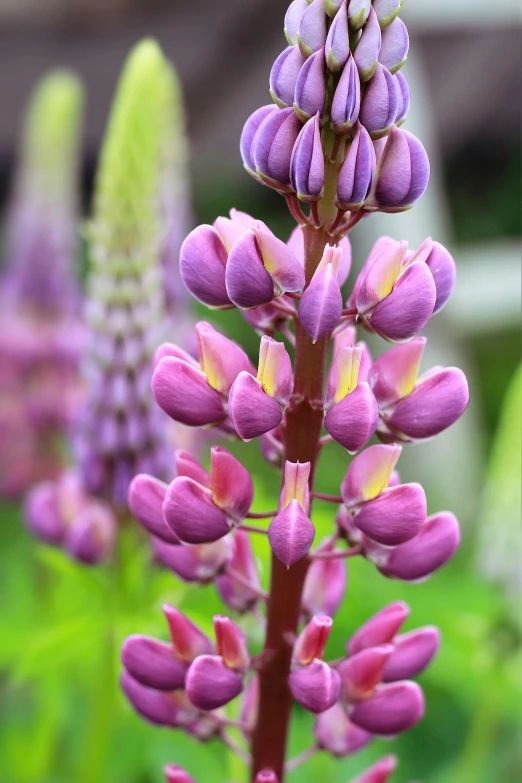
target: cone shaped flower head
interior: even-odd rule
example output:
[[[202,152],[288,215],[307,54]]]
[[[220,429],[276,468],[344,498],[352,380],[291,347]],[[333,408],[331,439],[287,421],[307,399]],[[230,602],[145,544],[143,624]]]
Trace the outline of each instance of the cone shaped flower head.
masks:
[[[253,483],[249,473],[231,454],[222,447],[214,446],[211,451],[210,483],[208,487],[187,476],[179,476],[170,484],[163,503],[163,513],[165,521],[182,542],[193,544],[201,544],[213,542],[225,536],[233,527],[241,522],[249,511],[253,498]]]
[[[269,542],[273,552],[280,561],[288,567],[304,557],[310,549],[315,533],[314,527],[307,515],[309,503],[308,498],[308,482],[310,471],[310,463],[293,463],[286,461],[285,466],[285,478],[279,512],[270,524],[268,531]]]

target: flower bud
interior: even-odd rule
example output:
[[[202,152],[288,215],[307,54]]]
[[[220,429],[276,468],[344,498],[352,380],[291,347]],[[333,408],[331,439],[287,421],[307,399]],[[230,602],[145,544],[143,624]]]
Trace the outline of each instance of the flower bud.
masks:
[[[220,446],[212,446],[211,453],[210,486],[213,502],[227,514],[234,522],[241,522],[248,512],[253,500],[254,490],[252,478],[246,468],[231,454]]]
[[[332,628],[332,621],[331,617],[324,615],[316,615],[308,622],[295,642],[293,650],[293,657],[296,662],[301,665],[306,665],[310,663],[315,659],[322,660],[326,644]]]
[[[224,663],[220,656],[214,655],[201,655],[193,661],[186,675],[186,693],[191,703],[199,709],[206,711],[213,710],[223,706],[231,701],[240,694],[243,688],[242,677]]]
[[[405,76],[401,72],[397,72],[394,76],[396,89],[398,98],[398,104],[397,115],[395,121],[397,127],[401,126],[406,120],[410,106],[410,88]]]
[[[345,660],[339,665],[337,670],[341,679],[341,700],[347,705],[370,697],[381,680],[383,671],[387,661],[393,651],[392,645],[387,644],[365,649]]]
[[[185,770],[180,767],[176,765],[168,765],[164,767],[164,772],[166,783],[197,783]]]
[[[128,493],[128,503],[130,511],[139,523],[151,534],[165,542],[172,545],[179,544],[179,539],[171,530],[164,520],[162,508],[168,485],[149,475],[139,474],[131,482]]]
[[[395,769],[397,765],[396,757],[389,755],[381,759],[369,768],[361,775],[352,781],[352,783],[386,783]]]
[[[336,73],[342,70],[350,54],[347,8],[347,0],[343,0],[342,4],[332,22],[326,41],[325,53],[327,66],[332,73]]]
[[[341,486],[341,494],[346,505],[372,500],[380,495],[389,485],[393,471],[403,448],[395,444],[390,445],[373,445],[355,457],[351,462]]]
[[[377,688],[372,696],[357,702],[350,713],[350,718],[355,724],[372,733],[383,736],[398,734],[413,727],[424,716],[424,699],[422,689],[414,682],[407,681],[382,685]]]
[[[324,425],[330,435],[350,453],[354,453],[361,449],[373,435],[378,422],[378,412],[376,400],[367,383],[363,382],[358,384],[356,388],[328,410],[325,417]]]
[[[381,33],[378,20],[373,7],[369,11],[368,18],[356,47],[354,55],[354,60],[358,70],[361,82],[366,82],[373,76],[378,60],[381,43]]]
[[[409,38],[406,26],[401,19],[397,18],[393,22],[382,31],[381,46],[379,56],[379,62],[389,70],[393,74],[397,72],[406,61],[409,47]]]
[[[325,170],[319,123],[319,113],[314,116],[303,127],[296,141],[292,154],[290,174],[292,185],[297,194],[299,199],[306,202],[319,200],[323,196]]]
[[[90,500],[74,519],[67,532],[64,542],[64,547],[71,557],[86,565],[95,565],[108,559],[112,553],[116,537],[117,527],[117,522],[111,508],[99,501]]]
[[[340,258],[334,264],[334,269],[338,262],[337,277],[340,286],[344,285],[350,273],[352,257],[351,245],[348,237],[343,237],[336,246],[342,251]],[[302,228],[298,226],[293,231],[287,243],[287,244],[304,268],[304,240]],[[334,256],[334,248],[330,247],[328,251],[328,257]]]
[[[303,327],[314,343],[325,336],[337,326],[341,317],[343,305],[341,290],[337,278],[337,271],[331,262],[327,262],[324,266],[320,264],[314,273],[309,285],[302,295],[298,310],[299,319]]]
[[[423,195],[429,182],[430,168],[428,156],[421,142],[412,133],[393,127],[388,135],[386,143],[377,163],[377,167],[369,203],[375,209],[386,212],[398,212],[409,208]]]
[[[268,336],[263,336],[260,343],[259,361],[257,379],[261,384],[265,393],[277,400],[282,406],[286,406],[289,402],[293,386],[293,377],[291,361],[283,343],[279,342]]]
[[[46,543],[53,545],[60,545],[66,533],[67,525],[60,512],[57,485],[53,482],[49,481],[39,483],[31,488],[24,503],[24,515],[27,526],[33,535]]]
[[[378,63],[373,76],[368,84],[361,104],[360,119],[361,124],[366,128],[373,140],[386,135],[395,121],[399,105],[399,98],[395,79],[387,68]]]
[[[169,629],[173,652],[176,657],[182,661],[190,663],[198,656],[213,652],[213,645],[209,638],[187,617],[181,612],[168,604],[164,604],[162,608],[166,618]]]
[[[192,365],[174,357],[164,357],[159,363],[154,371],[152,379],[152,390],[155,399],[160,408],[176,421],[189,426],[203,426],[222,423],[226,418],[226,411],[221,394],[209,385],[206,375],[200,370]]]
[[[258,437],[278,426],[283,419],[283,412],[279,403],[274,399],[265,393],[260,382],[247,372],[242,372],[238,376],[232,387],[229,398],[229,412],[235,431],[242,440],[248,441]]]
[[[201,369],[207,377],[208,384],[217,391],[223,394],[227,393],[238,374],[243,370],[250,371],[253,367],[245,352],[238,344],[230,340],[220,333],[209,323],[203,321],[196,324],[196,332]]]
[[[313,0],[305,10],[300,20],[297,31],[297,42],[304,56],[308,57],[319,50],[325,45],[326,37],[326,18],[323,0]]]
[[[133,678],[128,672],[124,671],[120,680],[120,685],[128,700],[137,713],[147,721],[156,725],[177,728],[186,724],[191,719],[191,711],[180,704],[173,693],[160,691],[146,687]]]
[[[239,529],[234,534],[231,543],[231,552],[227,564],[229,572],[220,575],[216,580],[216,588],[221,598],[225,604],[235,611],[243,613],[251,609],[257,603],[260,587],[258,574],[248,534]],[[234,573],[240,576],[241,581],[234,577]],[[251,590],[247,584],[253,585]]]
[[[146,636],[134,635],[127,638],[123,644],[121,654],[122,663],[129,674],[136,680],[144,686],[162,691],[181,690],[184,686],[187,664],[175,657],[171,645]]]
[[[392,642],[396,634],[407,618],[409,614],[409,606],[404,602],[398,601],[388,605],[375,614],[358,629],[347,644],[347,652],[352,656],[364,649],[373,647],[379,645],[384,645]]]
[[[200,485],[192,479],[185,477],[179,477],[174,480],[169,487],[163,505],[163,512],[166,523],[181,541],[192,544],[203,544],[216,541],[226,535],[230,530],[231,525],[224,511],[216,506],[213,500],[211,491]]]
[[[343,4],[345,0],[324,0],[324,4],[326,12],[329,17],[333,19]]]
[[[311,547],[315,533],[315,528],[303,509],[301,502],[297,499],[291,499],[271,522],[268,529],[268,538],[273,552],[282,563],[288,567],[304,557]]]
[[[297,44],[297,31],[302,17],[308,6],[308,0],[293,0],[290,4],[285,16],[284,25],[284,32],[289,44]]]
[[[363,205],[371,189],[376,166],[375,151],[369,135],[365,127],[357,123],[356,133],[348,149],[348,153],[341,167],[337,184],[336,205],[341,209],[354,212],[359,210]]]
[[[350,0],[348,7],[348,16],[350,27],[354,30],[358,30],[365,25],[371,10],[371,0]]]
[[[314,725],[314,736],[319,747],[336,757],[341,758],[355,753],[369,743],[374,738],[371,734],[356,726],[350,720],[339,702],[317,716]]]
[[[248,173],[255,178],[258,179],[256,172],[256,166],[254,157],[255,141],[256,134],[264,120],[270,115],[277,111],[277,106],[271,104],[259,108],[249,117],[245,123],[241,134],[240,143],[240,151],[244,166]]]
[[[226,536],[212,543],[188,546],[171,545],[153,536],[151,542],[156,560],[185,582],[196,582],[202,584],[206,584],[213,580],[225,567],[231,555],[231,544],[230,537]]]
[[[270,93],[274,101],[279,108],[287,108],[293,106],[295,89],[298,76],[302,67],[305,62],[305,58],[297,46],[289,46],[281,53],[275,61],[270,74]]]
[[[302,597],[303,610],[309,614],[324,614],[332,616],[336,613],[344,597],[347,579],[347,569],[345,560],[340,558],[315,558],[312,562],[308,570],[305,580]],[[320,546],[318,551],[332,551],[334,546],[331,542]]]
[[[373,0],[373,7],[376,13],[381,29],[384,29],[391,24],[399,12],[405,0]]]
[[[261,124],[253,141],[254,159],[257,175],[264,183],[282,192],[291,192],[290,179],[290,162],[293,148],[301,127],[301,123],[293,108],[277,110],[267,116]]]
[[[331,118],[333,130],[339,134],[347,134],[356,123],[359,116],[361,101],[361,95],[360,78],[354,58],[349,55],[334,93],[331,111]]]
[[[285,509],[292,500],[296,500],[304,511],[308,512],[310,504],[309,499],[309,491],[310,463],[293,463],[287,460],[284,466],[284,482],[280,497],[279,509]]]
[[[437,242],[432,242],[432,249],[427,258],[426,262],[434,278],[437,294],[435,306],[433,314],[437,313],[444,307],[452,292],[455,284],[456,272],[455,263],[451,255],[445,247]]]
[[[340,691],[340,678],[338,672],[322,661],[314,660],[310,665],[300,667],[291,672],[288,679],[289,688],[295,700],[305,709],[313,713],[319,714],[330,708],[338,699]]]
[[[389,546],[395,546],[411,539],[419,532],[426,519],[427,509],[426,497],[423,488],[418,484],[412,483],[385,489],[375,498],[364,503],[354,518],[355,525],[368,536],[379,543]]]
[[[185,476],[193,479],[203,486],[208,487],[210,482],[210,477],[208,473],[190,453],[179,448],[175,453],[175,476]]]
[[[209,307],[218,309],[232,307],[225,286],[225,270],[227,255],[225,248],[217,231],[211,225],[201,225],[194,229],[183,242],[180,251],[180,271],[183,283],[187,289],[196,299]]]
[[[369,373],[369,382],[372,389],[380,406],[387,407],[396,401],[408,396],[415,388],[422,356],[426,342],[426,337],[416,337],[411,342],[395,346],[379,357],[373,364]]]
[[[306,59],[300,71],[296,81],[293,106],[300,120],[305,122],[317,114],[321,117],[324,111],[326,96],[326,90],[324,54],[324,46]]]
[[[407,581],[414,581],[428,577],[436,570],[441,567],[452,557],[460,542],[460,534],[458,522],[454,515],[448,512],[441,512],[428,518],[418,534],[412,539],[388,552],[383,562],[378,565],[379,570],[387,576]]]
[[[422,672],[430,663],[436,654],[440,643],[440,630],[434,626],[426,626],[398,636],[393,639],[393,651],[385,666],[382,678],[383,682],[388,682],[412,678]]]
[[[246,644],[245,637],[240,628],[236,625],[227,617],[219,615],[215,615],[213,619],[216,642],[216,652],[222,659],[226,666],[236,671],[243,673],[247,671],[250,664],[250,656]]]
[[[328,408],[344,399],[348,395],[355,389],[357,385],[362,355],[362,348],[359,346],[348,347],[344,346],[339,347],[335,346],[335,351],[333,360],[329,371],[325,401],[325,407]]]

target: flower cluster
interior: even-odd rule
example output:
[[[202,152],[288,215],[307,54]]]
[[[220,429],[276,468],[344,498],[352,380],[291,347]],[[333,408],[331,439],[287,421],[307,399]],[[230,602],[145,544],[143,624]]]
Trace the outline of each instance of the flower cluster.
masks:
[[[422,689],[411,680],[431,662],[440,641],[437,629],[430,626],[398,634],[409,612],[404,603],[388,605],[353,634],[343,659],[325,661],[325,649],[334,616],[345,595],[347,557],[364,556],[386,577],[412,581],[428,577],[451,558],[459,543],[458,522],[448,511],[428,516],[425,492],[417,483],[401,483],[396,467],[403,445],[433,437],[457,421],[469,402],[465,376],[456,368],[436,368],[418,375],[425,341],[418,333],[449,299],[455,280],[455,263],[445,248],[427,238],[417,250],[385,236],[376,242],[346,301],[341,289],[350,274],[351,250],[347,233],[361,218],[377,210],[396,212],[411,207],[428,184],[429,166],[422,143],[402,128],[409,101],[409,89],[399,70],[407,55],[408,35],[398,14],[401,0],[294,0],[286,15],[285,30],[290,46],[276,59],[269,84],[275,104],[258,109],[245,123],[240,145],[245,167],[255,178],[283,194],[298,225],[285,244],[263,222],[237,210],[191,232],[180,249],[180,274],[189,293],[212,310],[240,309],[260,337],[257,369],[239,345],[205,321],[196,325],[198,359],[169,342],[157,349],[151,387],[157,404],[169,417],[189,427],[212,428],[216,435],[247,441],[258,438],[263,456],[282,474],[278,508],[266,513],[253,513],[254,485],[242,463],[220,444],[211,448],[209,471],[183,450],[176,454],[176,473],[169,485],[146,473],[134,477],[129,490],[130,510],[151,536],[158,559],[186,582],[214,583],[225,605],[239,617],[214,616],[214,643],[177,610],[167,607],[170,643],[135,635],[123,645],[123,689],[134,708],[150,722],[183,729],[201,740],[216,735],[248,760],[255,783],[282,783],[286,774],[318,749],[338,757],[353,753],[376,737],[394,735],[412,728],[424,714]],[[323,447],[334,439],[352,456],[338,496],[324,495],[314,486],[314,471]],[[313,746],[300,758],[286,761],[286,741],[293,700],[316,716]],[[269,594],[262,590],[249,539],[252,534],[266,534],[273,554]],[[266,639],[260,655],[252,655],[240,626],[242,614],[253,612],[258,619],[266,612]],[[314,547],[313,501],[317,498],[335,504],[331,535]],[[394,346],[374,361],[357,328],[379,335]],[[387,780],[396,760],[387,756],[357,779],[361,783]],[[232,721],[223,708],[243,692],[239,721]],[[165,769],[167,782],[193,780],[178,766]],[[229,735],[233,729],[242,731],[240,746]],[[251,519],[270,519],[267,527],[251,525]]]
[[[78,250],[75,227],[77,206],[78,152],[83,101],[82,86],[71,73],[57,71],[49,74],[37,85],[28,107],[18,170],[6,227],[6,267],[0,285],[0,494],[10,496],[21,496],[33,482],[56,476],[60,469],[60,440],[76,412],[81,395],[79,360],[85,337],[79,314],[80,298],[75,269]]]

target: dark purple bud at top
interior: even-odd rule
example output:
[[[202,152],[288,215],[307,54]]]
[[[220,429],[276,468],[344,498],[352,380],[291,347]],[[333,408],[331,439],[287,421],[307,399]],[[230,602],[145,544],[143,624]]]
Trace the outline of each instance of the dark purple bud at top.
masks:
[[[336,133],[343,134],[347,133],[355,124],[359,116],[361,97],[360,77],[353,57],[349,55],[333,97],[331,112],[332,127]]]
[[[213,710],[223,706],[231,701],[240,694],[243,688],[242,677],[224,663],[220,656],[212,655],[200,655],[191,665],[186,676],[186,693],[191,703],[198,708],[205,711]]]
[[[444,307],[452,292],[455,284],[456,274],[456,267],[453,258],[447,249],[441,244],[437,242],[433,242],[432,249],[428,256],[426,262],[434,278],[436,287],[437,295],[433,314],[437,313]]]
[[[138,522],[151,534],[170,544],[179,544],[179,539],[171,530],[164,520],[162,508],[168,485],[149,475],[139,474],[132,481],[129,487],[128,496],[129,509]]]
[[[390,755],[383,758],[351,782],[354,783],[386,783],[393,772],[396,768],[397,764],[397,760],[394,756]]]
[[[411,728],[424,716],[424,699],[422,689],[414,682],[407,681],[394,683],[379,686],[371,697],[357,702],[350,713],[350,718],[355,724],[372,733],[382,736],[395,735]]]
[[[277,111],[277,106],[271,104],[259,108],[248,118],[243,128],[240,141],[240,151],[244,166],[251,175],[257,178],[256,171],[256,166],[254,158],[254,141],[258,130],[263,121],[271,114]]]
[[[348,59],[350,52],[347,9],[347,0],[344,0],[333,20],[327,37],[325,50],[326,62],[330,71],[334,73],[340,72]]]
[[[225,287],[225,269],[227,258],[226,250],[217,231],[211,225],[201,225],[192,231],[183,242],[180,251],[180,271],[183,282],[188,291],[199,301],[213,308],[227,308],[232,306]]]
[[[305,62],[305,58],[302,54],[298,46],[289,46],[278,57],[274,63],[270,75],[270,93],[274,101],[280,108],[293,107],[295,88],[299,73],[302,67]]]
[[[405,0],[373,0],[373,6],[382,29],[384,29],[391,24],[399,12]]]
[[[348,153],[340,170],[337,186],[336,206],[347,211],[358,211],[363,205],[371,189],[376,166],[375,153],[373,145],[367,130],[358,122],[356,133],[348,149]]]
[[[134,635],[127,638],[122,646],[121,659],[125,668],[133,678],[147,687],[165,691],[179,690],[184,687],[187,664],[175,657],[171,645],[146,636]]]
[[[317,717],[314,724],[314,736],[320,748],[339,758],[355,753],[369,743],[373,738],[372,734],[352,724],[339,701]]]
[[[366,22],[370,13],[371,7],[371,0],[349,0],[348,9],[348,16],[350,27],[354,30],[359,30]]]
[[[324,6],[324,0],[312,0],[312,1],[301,17],[298,27],[297,34],[297,41],[304,56],[308,57],[322,48],[325,44],[327,32],[326,31],[326,18]]]
[[[303,127],[297,139],[293,150],[291,162],[291,184],[301,201],[317,201],[322,197],[323,193],[325,170],[319,123],[319,112],[315,117],[311,118]]]
[[[372,78],[368,84],[362,101],[360,115],[360,122],[369,131],[371,138],[379,138],[387,134],[396,119],[399,101],[396,82],[389,70],[379,63]]]
[[[404,602],[398,601],[388,605],[375,614],[358,629],[347,644],[347,650],[350,655],[354,655],[361,650],[378,645],[382,645],[387,643],[391,643],[396,634],[407,618],[409,614],[409,606]]]
[[[436,570],[441,567],[452,557],[460,542],[460,534],[458,522],[454,515],[448,512],[441,512],[428,518],[421,530],[413,539],[391,550],[388,554],[384,563],[379,563],[378,568],[387,576],[393,577],[406,581],[414,581],[428,577]]]
[[[306,59],[300,71],[295,85],[294,104],[294,108],[300,120],[305,122],[318,113],[322,116],[324,109],[326,97],[326,89],[324,55],[324,47]]]
[[[285,16],[284,25],[284,32],[289,44],[293,45],[297,43],[297,31],[302,17],[308,6],[308,0],[293,0],[290,4]]]
[[[369,13],[368,18],[356,47],[354,55],[355,63],[359,72],[361,82],[366,82],[372,77],[377,65],[381,42],[381,32],[378,20],[373,7],[372,7]]]
[[[440,630],[434,626],[427,626],[399,635],[392,640],[394,649],[387,662],[381,679],[386,682],[409,679],[419,674],[430,664],[437,652],[440,644]]]
[[[290,181],[290,162],[293,148],[302,125],[293,108],[274,111],[261,124],[253,142],[256,172],[265,184],[283,192],[291,192]]]
[[[305,709],[316,714],[321,713],[333,706],[339,698],[340,688],[340,677],[337,671],[322,661],[316,660],[307,666],[300,667],[291,672],[288,679],[289,688],[295,700]]]
[[[390,25],[383,30],[379,58],[379,62],[387,68],[393,74],[397,72],[406,61],[409,47],[409,39],[407,29],[402,19],[396,18]]]
[[[185,770],[180,767],[176,765],[168,765],[164,768],[164,772],[166,783],[198,783]]]
[[[373,207],[381,211],[394,212],[401,211],[409,208],[422,196],[426,189],[429,181],[430,171],[428,156],[421,142],[412,133],[393,127],[390,132],[382,153],[378,161],[376,173],[370,201]]]
[[[410,89],[405,76],[401,72],[397,72],[394,76],[397,92],[398,100],[397,117],[396,115],[395,123],[398,127],[404,123],[408,114],[410,106]]]

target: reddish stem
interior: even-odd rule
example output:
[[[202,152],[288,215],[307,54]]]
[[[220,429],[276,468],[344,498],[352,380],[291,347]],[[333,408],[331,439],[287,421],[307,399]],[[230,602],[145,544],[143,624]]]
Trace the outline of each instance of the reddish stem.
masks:
[[[318,492],[314,492],[313,495],[314,498],[328,502],[339,504],[343,503],[343,500],[341,496],[334,496],[329,494]]]
[[[287,683],[290,670],[292,646],[289,640],[296,636],[301,609],[301,595],[309,561],[306,557],[287,569],[274,555],[272,559],[271,583],[267,609],[267,627],[264,654],[264,663],[259,672],[260,694],[257,724],[253,734],[252,749],[253,756],[252,781],[261,769],[271,769],[283,783],[286,748],[292,705],[292,698]],[[313,474],[319,450],[319,442],[324,412],[313,405],[313,401],[322,398],[324,370],[328,341],[324,338],[314,344],[297,320],[293,397],[295,401],[287,412],[286,424],[285,457],[288,461],[311,462],[310,489],[313,489]],[[303,228],[305,244],[305,271],[308,284],[322,255],[327,239],[325,229]]]

